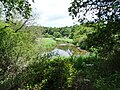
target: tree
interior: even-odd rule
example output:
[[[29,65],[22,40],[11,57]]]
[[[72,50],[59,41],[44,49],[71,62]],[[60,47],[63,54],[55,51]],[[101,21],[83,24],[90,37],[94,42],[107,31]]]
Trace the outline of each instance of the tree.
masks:
[[[97,55],[101,57],[110,61],[109,64],[111,61],[110,67],[112,67],[113,71],[120,71],[120,61],[119,63],[120,57],[120,1],[118,0],[75,0],[71,3],[72,5],[73,6],[69,7],[70,16],[71,14],[73,18],[77,17],[80,22],[84,23],[86,21],[90,21],[88,20],[87,19],[87,13],[89,13],[93,14],[94,11],[95,13],[92,18],[94,19],[94,22],[98,22],[95,25],[96,32],[89,34],[87,40],[86,40],[88,48],[91,48],[91,46],[93,51],[94,49],[97,53]],[[97,17],[95,20],[95,15],[96,15]]]
[[[31,15],[30,16],[31,9],[30,5],[28,1],[29,0],[0,0],[1,10],[0,14],[4,14],[1,16],[5,15],[6,22],[2,20],[0,20],[0,63],[0,90],[8,90],[12,87],[14,87],[16,83],[10,85],[11,82],[17,74],[18,73],[23,71],[21,71],[20,70],[19,63],[21,63],[20,57],[25,62],[26,62],[28,58],[32,56],[33,55],[29,55],[29,53],[27,53],[29,49],[27,48],[31,48],[34,44],[33,45],[32,40],[28,33],[22,32],[15,33],[11,26],[11,23],[9,23],[13,18],[14,14],[19,13],[23,18],[24,19],[28,19]],[[19,66],[19,70],[18,69]],[[23,69],[22,67],[21,69]],[[17,30],[18,32],[18,29]],[[11,81],[10,80],[11,78]]]
[[[60,38],[62,35],[61,36],[60,32],[54,32],[53,35],[55,38]]]
[[[13,15],[18,13],[23,17],[25,18],[23,19],[28,19],[30,17],[31,7],[30,8],[31,4],[27,1],[29,0],[0,0],[2,8],[2,11],[5,15],[6,20],[9,21],[12,17],[13,19]],[[35,1],[33,0],[32,0],[33,2]]]
[[[15,30],[15,32],[16,32],[22,28],[26,23],[30,17],[31,15],[31,9],[32,11],[31,4],[27,1],[29,0],[0,0],[1,4],[0,2],[1,9],[1,13],[0,11],[1,17],[5,18],[5,20],[8,24],[8,22],[12,24],[16,25],[16,21],[15,23],[12,19],[14,19],[14,17],[17,13],[18,17],[20,14],[20,18],[24,19],[24,22],[21,23],[23,23],[20,27]],[[5,28],[7,27],[9,26],[5,26]],[[34,2],[34,0],[31,1]]]
[[[73,18],[75,18],[77,17],[79,22],[84,23],[89,21],[91,21],[87,19],[87,15],[90,13],[93,14],[92,17],[94,22],[93,26],[95,30],[96,31],[92,33],[87,35],[87,39],[86,42],[88,49],[94,51],[99,58],[100,56],[101,61],[98,61],[96,58],[95,61],[98,66],[98,67],[94,64],[94,69],[91,71],[93,72],[95,68],[98,68],[100,69],[96,71],[98,72],[101,72],[96,76],[100,78],[93,81],[98,81],[94,83],[94,86],[97,87],[95,90],[99,89],[103,90],[108,89],[107,85],[104,86],[105,83],[109,81],[111,82],[116,76],[115,77],[116,72],[120,72],[120,0],[74,0],[71,4],[73,5],[69,8],[70,16],[71,14]],[[113,83],[115,86],[115,88],[118,88],[117,83],[119,83],[119,79],[117,78],[116,77],[116,82],[114,82],[110,85],[111,87]],[[107,79],[108,77],[112,77],[112,79]],[[106,70],[102,70],[103,67]],[[108,88],[111,89],[113,89],[113,87]],[[93,74],[94,76],[96,72]],[[89,74],[88,72],[86,75],[86,77],[88,73]],[[97,23],[94,23],[95,21]],[[97,15],[97,19],[96,17]],[[101,67],[102,65],[102,69]],[[90,68],[89,69],[90,71]],[[105,73],[102,73],[103,72]]]
[[[89,44],[87,45],[90,47],[94,47],[98,49],[99,50],[98,52],[102,51],[102,52],[106,53],[102,55],[105,55],[105,57],[107,53],[109,56],[111,51],[112,52],[114,52],[115,48],[111,48],[111,46],[114,47],[119,48],[115,46],[117,44],[118,46],[120,33],[119,27],[120,21],[120,1],[118,0],[74,0],[71,4],[73,5],[68,9],[73,18],[77,17],[80,22],[84,23],[86,21],[90,21],[86,19],[88,18],[87,17],[88,13],[92,13],[91,14],[95,13],[92,18],[95,20],[93,21],[97,21],[100,23],[94,25],[96,25],[95,29],[98,29],[92,34],[88,35],[88,40],[87,40]],[[108,50],[109,50],[108,52],[105,51]],[[97,17],[97,18],[94,17],[98,16]],[[106,24],[104,23],[107,22]],[[111,49],[110,51],[109,49]],[[111,45],[112,44],[114,45]],[[111,50],[112,50],[114,50],[112,51]]]
[[[71,4],[71,5],[68,9],[69,12],[73,19],[76,17],[78,18],[80,22],[89,21],[87,18],[89,16],[86,16],[91,14],[93,16],[89,18],[93,18],[95,22],[96,21],[100,21],[98,20],[107,21],[118,21],[120,18],[120,1],[118,0],[74,0]],[[97,17],[97,18],[94,17],[98,16]]]

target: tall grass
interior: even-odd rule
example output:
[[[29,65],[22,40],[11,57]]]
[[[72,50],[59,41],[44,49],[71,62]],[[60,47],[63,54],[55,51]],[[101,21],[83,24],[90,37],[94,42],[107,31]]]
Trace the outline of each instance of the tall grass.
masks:
[[[51,38],[38,38],[36,39],[38,46],[40,46],[45,49],[53,48],[56,44],[56,41]]]

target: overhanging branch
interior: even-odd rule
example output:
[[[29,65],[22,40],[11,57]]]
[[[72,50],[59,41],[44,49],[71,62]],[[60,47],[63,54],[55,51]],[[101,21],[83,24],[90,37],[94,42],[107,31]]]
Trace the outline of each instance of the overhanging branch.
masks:
[[[15,29],[15,33],[19,31],[26,23],[28,20],[29,19],[25,20],[25,21],[16,31]]]

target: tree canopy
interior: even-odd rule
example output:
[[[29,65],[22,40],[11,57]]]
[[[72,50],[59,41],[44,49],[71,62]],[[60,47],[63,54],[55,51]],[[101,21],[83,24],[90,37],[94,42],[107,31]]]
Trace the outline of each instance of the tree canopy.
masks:
[[[98,20],[107,21],[115,21],[120,19],[120,1],[118,0],[73,0],[71,3],[71,5],[68,9],[69,12],[73,19],[76,17],[77,17],[80,22],[87,21],[85,20],[90,21],[86,18],[89,17],[86,15],[90,15],[91,13],[92,17],[90,17],[94,19],[94,21],[100,21]],[[97,18],[94,17],[98,16],[97,17]]]
[[[0,0],[1,4],[0,2],[2,10],[1,11],[3,12],[0,12],[4,14],[2,15],[5,15],[6,20],[8,21],[12,18],[13,18],[14,13],[15,14],[19,14],[18,13],[23,17],[25,18],[23,19],[27,19],[32,15],[30,13],[32,9],[31,10],[31,5],[28,0]],[[33,0],[32,0],[33,2],[35,1]]]

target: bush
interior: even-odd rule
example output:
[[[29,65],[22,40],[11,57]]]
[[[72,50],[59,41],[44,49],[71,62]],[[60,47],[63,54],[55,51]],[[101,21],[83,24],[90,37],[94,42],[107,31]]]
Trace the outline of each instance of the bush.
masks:
[[[70,88],[71,88],[72,81],[76,72],[74,68],[73,67],[73,66],[70,62],[63,58],[53,58],[55,59],[51,59],[48,63],[48,64],[45,70],[44,71],[44,79],[42,81],[42,85],[41,90],[66,90]]]

